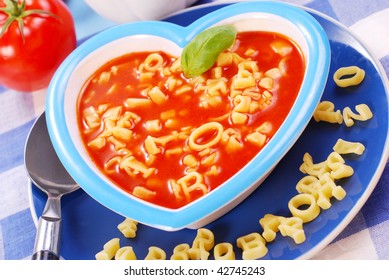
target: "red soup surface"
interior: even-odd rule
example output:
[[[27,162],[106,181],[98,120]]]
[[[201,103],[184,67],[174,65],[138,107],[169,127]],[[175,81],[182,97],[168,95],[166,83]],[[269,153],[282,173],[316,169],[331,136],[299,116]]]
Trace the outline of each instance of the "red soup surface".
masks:
[[[233,46],[219,56],[214,66],[201,76],[188,79],[183,75],[180,65],[180,59],[160,51],[131,53],[117,58],[104,65],[93,74],[84,86],[78,100],[78,114],[79,126],[84,144],[92,160],[105,175],[125,191],[139,198],[161,206],[174,209],[182,207],[215,189],[245,166],[275,134],[292,107],[302,83],[305,67],[305,62],[299,48],[289,39],[275,33],[252,31],[239,33]]]

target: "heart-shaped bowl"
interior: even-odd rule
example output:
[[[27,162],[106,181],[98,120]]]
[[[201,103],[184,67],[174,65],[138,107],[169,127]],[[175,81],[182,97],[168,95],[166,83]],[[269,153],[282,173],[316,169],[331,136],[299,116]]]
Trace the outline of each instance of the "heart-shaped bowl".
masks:
[[[116,212],[144,224],[165,230],[173,231],[185,228],[199,228],[213,221],[240,203],[261,184],[300,136],[310,120],[323,92],[327,80],[330,61],[330,50],[327,36],[316,20],[300,8],[290,5],[277,2],[260,1],[234,4],[211,13],[184,27],[165,22],[150,21],[131,23],[112,28],[96,35],[79,46],[63,63],[56,72],[48,89],[46,105],[47,124],[54,147],[62,163],[81,188],[97,201]],[[129,184],[139,176],[146,178],[145,173],[154,174],[154,190],[145,188],[134,181],[140,192],[134,193],[125,189],[104,173],[104,166],[99,168],[94,157],[87,150],[88,145],[84,141],[85,131],[81,132],[85,120],[79,121],[80,95],[88,83],[99,78],[91,78],[97,70],[111,61],[124,55],[146,52],[164,52],[174,57],[180,57],[182,50],[196,35],[209,28],[224,25],[232,25],[238,33],[259,32],[276,35],[285,39],[295,47],[301,58],[303,66],[301,70],[301,82],[294,97],[281,97],[273,94],[272,87],[262,91],[270,94],[274,100],[292,100],[275,132],[263,142],[260,150],[244,163],[239,163],[246,151],[253,150],[253,145],[230,156],[228,160],[220,156],[221,160],[230,167],[239,166],[237,170],[212,190],[208,189],[203,175],[188,172],[203,162],[188,162],[185,171],[186,175],[172,169],[168,172],[171,177],[169,186],[176,199],[189,201],[176,207],[170,207],[151,202],[147,198],[157,194],[163,175],[150,164],[137,161],[137,152],[146,150],[144,145],[135,152],[132,147],[127,145],[121,159],[130,158],[130,163],[127,169],[114,160],[116,170],[127,170]],[[218,122],[213,120],[211,128],[213,135],[209,141],[213,144],[207,149],[199,143],[206,133],[196,128],[189,129],[190,134],[179,134],[186,129],[182,128],[177,135],[184,135],[184,147],[177,150],[194,156],[216,154],[207,159],[219,159],[218,152],[212,145],[233,134],[229,133],[223,134],[226,130],[222,125],[214,125]],[[263,130],[256,129],[249,123],[238,119],[240,131],[251,131],[263,137]],[[248,56],[258,52],[264,62],[272,55],[253,46],[248,52]],[[189,106],[192,96],[187,99],[189,109],[184,111],[192,116],[198,115],[198,119],[204,119],[203,113]],[[103,142],[112,136],[110,146],[119,142],[112,130],[108,129]],[[288,76],[298,71],[296,67],[280,67],[281,72]],[[186,161],[181,159],[178,163],[168,161],[158,166],[182,166]],[[282,64],[283,51],[277,48],[273,48],[279,60],[277,66]],[[103,103],[91,116],[101,116],[106,108]],[[231,96],[231,81],[226,81],[227,96]],[[155,137],[151,144],[155,146],[166,144]],[[282,112],[282,103],[274,102],[275,111]],[[202,194],[192,201],[188,200],[193,191]],[[152,124],[162,124],[162,133],[168,125],[160,119]],[[235,137],[239,143],[250,142],[246,136],[241,139],[239,135]],[[243,102],[245,94],[241,94],[242,99],[238,101],[230,100],[228,104],[237,104]],[[197,144],[195,150],[188,149],[188,141]],[[256,86],[260,83],[258,77],[264,77],[264,70],[257,75]],[[230,53],[230,57],[241,59],[246,54],[236,55]],[[143,92],[141,96],[159,103]],[[98,118],[98,124],[105,124],[105,130],[109,125]],[[258,106],[258,96],[251,95],[250,99],[255,99]],[[129,132],[133,139],[137,139],[136,133]],[[254,35],[247,41],[258,41]],[[148,118],[137,112],[139,119]],[[232,112],[227,114],[227,119],[231,121]],[[124,115],[128,108],[118,110]],[[245,77],[249,69],[240,76]],[[216,166],[213,171],[223,169]],[[153,68],[153,61],[148,65]],[[150,113],[153,109],[145,109]],[[188,175],[186,179],[178,179]]]

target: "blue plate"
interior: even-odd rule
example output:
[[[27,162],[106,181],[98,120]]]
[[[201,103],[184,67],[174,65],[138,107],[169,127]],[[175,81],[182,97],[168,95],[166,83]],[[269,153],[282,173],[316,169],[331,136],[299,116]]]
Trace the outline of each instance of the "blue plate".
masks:
[[[287,206],[289,200],[297,193],[295,186],[304,175],[299,170],[304,153],[310,153],[315,162],[321,162],[332,152],[332,148],[338,139],[362,142],[367,148],[362,156],[345,156],[346,163],[354,168],[355,175],[338,183],[347,191],[347,196],[341,201],[334,200],[331,208],[322,212],[315,220],[304,225],[306,240],[303,244],[297,245],[291,239],[278,234],[276,240],[267,244],[269,252],[263,259],[285,259],[310,258],[333,240],[347,225],[358,212],[372,192],[380,177],[388,157],[388,93],[386,77],[380,65],[361,42],[344,27],[330,18],[315,11],[307,10],[318,20],[325,30],[330,40],[332,55],[329,78],[322,100],[328,100],[334,103],[337,110],[348,106],[354,110],[355,105],[366,103],[375,115],[370,121],[358,122],[350,128],[342,125],[311,121],[301,137],[260,187],[242,203],[227,214],[207,226],[215,235],[215,243],[229,242],[234,245],[237,259],[241,259],[241,251],[236,245],[236,238],[254,232],[263,232],[258,222],[265,214],[291,216]],[[167,232],[142,225],[138,226],[137,237],[133,239],[125,239],[116,227],[124,218],[102,206],[81,190],[62,198],[63,224],[63,233],[61,245],[61,256],[66,259],[94,259],[96,254],[109,239],[119,236],[121,246],[132,245],[139,260],[146,256],[149,246],[157,246],[165,250],[169,258],[176,244],[185,243],[191,244],[196,234],[195,230],[186,229],[175,232]],[[367,71],[362,85],[345,89],[337,88],[331,77],[338,67],[356,65]],[[165,20],[185,26],[204,15],[229,4],[213,4],[185,10]],[[34,218],[41,215],[47,198],[35,185],[31,185],[31,205]]]

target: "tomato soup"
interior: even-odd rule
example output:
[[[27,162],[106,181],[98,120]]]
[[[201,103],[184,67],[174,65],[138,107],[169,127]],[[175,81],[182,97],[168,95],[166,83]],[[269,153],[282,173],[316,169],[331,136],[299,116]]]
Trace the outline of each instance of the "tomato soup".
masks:
[[[305,62],[300,50],[291,40],[275,33],[252,31],[238,33],[235,42],[232,47],[220,54],[213,67],[202,75],[194,78],[186,78],[182,72],[179,58],[160,51],[130,53],[110,61],[95,72],[85,84],[79,96],[77,113],[81,135],[86,149],[95,165],[111,180],[125,191],[139,198],[164,207],[175,209],[182,207],[215,189],[245,166],[266,144],[276,132],[292,108],[303,80]]]

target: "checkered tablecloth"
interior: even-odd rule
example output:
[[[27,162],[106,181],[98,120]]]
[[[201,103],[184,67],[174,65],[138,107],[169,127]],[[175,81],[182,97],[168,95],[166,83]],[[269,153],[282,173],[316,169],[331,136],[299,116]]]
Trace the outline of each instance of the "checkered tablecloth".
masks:
[[[0,259],[29,259],[33,251],[36,228],[33,221],[29,205],[27,178],[24,166],[24,147],[27,135],[36,117],[44,111],[46,90],[42,90],[31,93],[21,93],[6,89],[0,85]],[[389,259],[389,166],[387,166],[377,186],[365,205],[346,228],[334,241],[314,258],[321,259]],[[330,16],[346,26],[363,41],[382,64],[388,76],[389,72],[389,0],[284,0],[284,1],[312,8]],[[115,24],[102,18],[91,10],[82,0],[71,0],[67,2],[75,18],[78,40]],[[213,1],[209,0],[199,2],[206,3]]]

